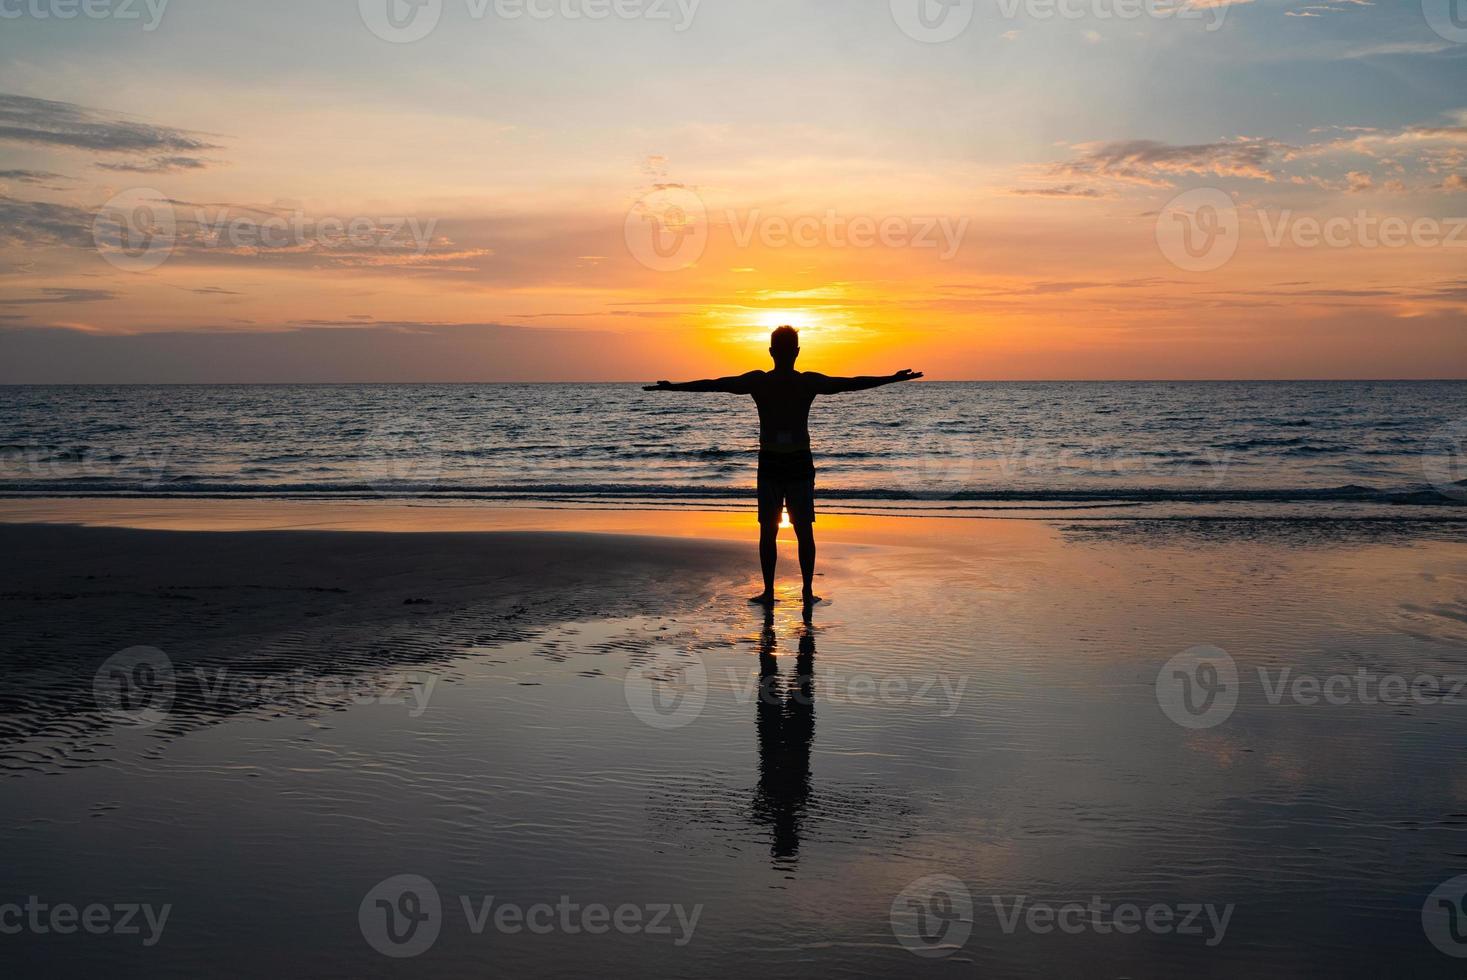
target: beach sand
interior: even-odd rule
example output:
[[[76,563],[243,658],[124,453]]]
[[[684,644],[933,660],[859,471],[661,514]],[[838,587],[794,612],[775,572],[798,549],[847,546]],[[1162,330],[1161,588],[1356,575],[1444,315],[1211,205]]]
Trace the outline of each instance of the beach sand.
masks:
[[[6,952],[20,973],[257,976],[270,970],[324,976],[593,974],[818,976],[1235,975],[1449,975],[1455,963],[1433,945],[1432,890],[1466,870],[1467,784],[1456,765],[1467,729],[1467,699],[1381,697],[1380,679],[1467,676],[1467,542],[1457,526],[1399,522],[1065,521],[822,518],[822,603],[807,620],[793,601],[767,615],[744,600],[758,588],[748,513],[565,511],[241,501],[7,501],[0,505],[5,650],[0,849],[11,896],[169,904],[169,922],[154,946],[119,935],[62,945],[19,936]],[[376,888],[402,874],[428,880],[441,905],[435,936],[407,962],[386,956]],[[1226,652],[1236,668],[1235,701],[1176,719],[1169,661],[1203,644]],[[1089,913],[1073,934],[1011,910],[1090,902],[1170,908],[1174,926],[1103,932],[1111,912]],[[558,908],[548,933],[475,917],[492,895],[492,907]],[[1312,700],[1292,682],[1364,675],[1375,692]],[[565,903],[642,910],[602,935],[582,927]],[[798,577],[787,540],[780,589],[791,599]],[[932,875],[950,892],[934,903]]]

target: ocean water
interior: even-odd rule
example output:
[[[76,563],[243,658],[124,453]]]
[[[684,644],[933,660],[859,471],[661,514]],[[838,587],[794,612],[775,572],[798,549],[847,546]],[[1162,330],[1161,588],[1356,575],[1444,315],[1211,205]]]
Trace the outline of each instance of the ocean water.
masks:
[[[623,384],[461,385],[6,387],[0,427],[0,494],[469,499],[670,506],[746,502],[753,483],[757,433],[753,402],[742,396],[646,392]],[[922,383],[818,399],[811,419],[824,504],[911,512],[1051,501],[1075,504],[1218,501],[1440,505],[1467,501],[1463,439],[1467,432],[1467,386],[1460,382]]]

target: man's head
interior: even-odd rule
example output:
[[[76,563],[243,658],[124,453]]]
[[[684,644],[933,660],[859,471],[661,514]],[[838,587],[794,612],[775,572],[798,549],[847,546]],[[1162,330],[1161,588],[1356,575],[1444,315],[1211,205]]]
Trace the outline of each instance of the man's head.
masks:
[[[785,325],[774,330],[771,336],[769,352],[774,361],[777,368],[792,367],[800,352],[798,331],[791,326]]]

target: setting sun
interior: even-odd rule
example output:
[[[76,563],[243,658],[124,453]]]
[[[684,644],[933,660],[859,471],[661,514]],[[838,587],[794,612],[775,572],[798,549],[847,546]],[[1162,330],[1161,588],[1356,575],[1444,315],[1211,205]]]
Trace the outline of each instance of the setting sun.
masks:
[[[781,309],[767,311],[760,315],[759,324],[766,333],[783,325],[788,325],[802,331],[815,325],[815,321],[803,311]]]

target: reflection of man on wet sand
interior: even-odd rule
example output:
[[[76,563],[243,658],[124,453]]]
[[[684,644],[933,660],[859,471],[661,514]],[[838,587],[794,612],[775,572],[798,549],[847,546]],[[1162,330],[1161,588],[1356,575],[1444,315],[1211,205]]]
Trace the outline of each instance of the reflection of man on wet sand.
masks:
[[[772,826],[771,855],[776,858],[794,858],[798,854],[800,823],[804,816],[811,788],[810,755],[814,731],[814,694],[813,673],[815,649],[813,627],[807,625],[800,639],[794,677],[786,679],[780,675],[773,621],[770,615],[766,620],[759,647],[760,669],[756,723],[759,752],[759,780],[753,806],[755,821]]]
[[[815,473],[808,427],[809,410],[816,396],[858,391],[924,377],[907,369],[889,376],[831,377],[814,372],[796,372],[794,365],[800,353],[798,331],[783,325],[773,332],[769,352],[776,365],[772,371],[755,370],[739,376],[674,384],[663,380],[643,390],[653,391],[717,392],[752,395],[758,409],[760,422],[760,449],[758,471],[758,504],[760,527],[760,558],[765,590],[751,601],[774,603],[774,581],[777,559],[777,539],[781,510],[786,508],[797,538],[803,581],[803,600],[807,605],[821,601],[812,589],[816,552],[813,534]]]

